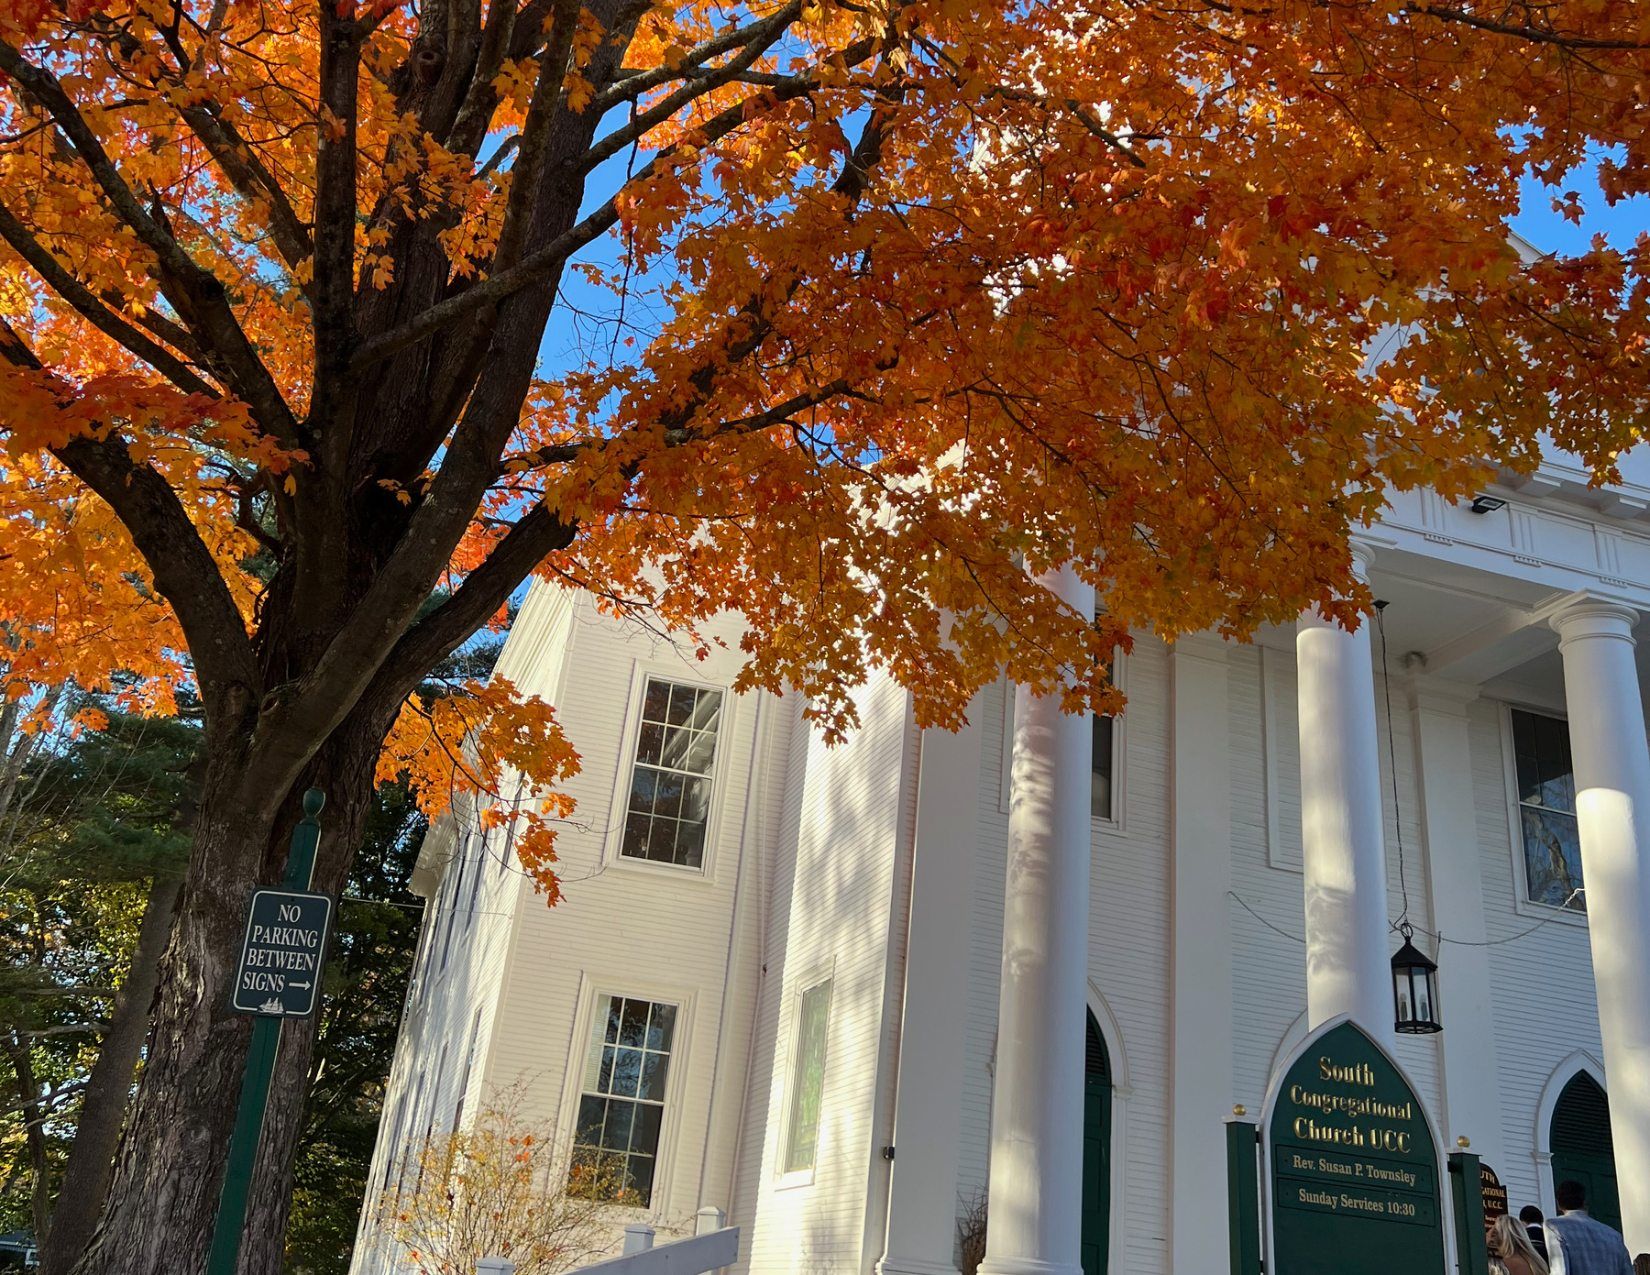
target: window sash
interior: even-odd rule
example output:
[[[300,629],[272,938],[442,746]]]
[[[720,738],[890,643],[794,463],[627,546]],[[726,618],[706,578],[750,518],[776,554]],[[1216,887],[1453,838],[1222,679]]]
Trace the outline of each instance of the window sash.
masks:
[[[832,997],[832,980],[826,979],[804,990],[798,1007],[790,1098],[787,1115],[786,1147],[781,1171],[786,1175],[813,1171],[817,1159],[830,1005]]]
[[[1575,804],[1575,785],[1566,720],[1513,708],[1511,714],[1518,821],[1524,868],[1524,890],[1527,901],[1579,912],[1586,911]]]
[[[703,864],[724,699],[722,691],[647,676],[643,684],[641,716],[626,793],[620,847],[620,857],[696,868]]]
[[[574,1193],[645,1207],[651,1202],[678,1006],[618,995],[599,996],[581,1078],[569,1189]]]
[[[1094,715],[1091,769],[1091,818],[1109,821],[1113,819],[1116,806],[1115,762],[1117,719],[1111,716]]]

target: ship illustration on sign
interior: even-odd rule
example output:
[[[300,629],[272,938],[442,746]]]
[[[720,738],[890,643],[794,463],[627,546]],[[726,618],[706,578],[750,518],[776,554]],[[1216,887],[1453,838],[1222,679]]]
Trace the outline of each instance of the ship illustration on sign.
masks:
[[[259,1005],[258,1012],[264,1014],[285,1015],[285,1006],[279,997],[271,997]]]

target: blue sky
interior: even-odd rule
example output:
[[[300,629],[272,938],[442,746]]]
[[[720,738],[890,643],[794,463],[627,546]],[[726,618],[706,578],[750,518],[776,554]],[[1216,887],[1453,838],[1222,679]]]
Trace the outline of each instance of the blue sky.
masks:
[[[1650,198],[1641,197],[1622,201],[1612,208],[1608,206],[1598,188],[1593,169],[1573,171],[1563,190],[1574,190],[1580,195],[1584,213],[1580,224],[1571,223],[1550,210],[1554,191],[1534,181],[1526,181],[1523,188],[1523,207],[1511,227],[1540,250],[1571,254],[1587,251],[1595,234],[1603,233],[1613,248],[1628,249],[1639,234],[1650,233]]]

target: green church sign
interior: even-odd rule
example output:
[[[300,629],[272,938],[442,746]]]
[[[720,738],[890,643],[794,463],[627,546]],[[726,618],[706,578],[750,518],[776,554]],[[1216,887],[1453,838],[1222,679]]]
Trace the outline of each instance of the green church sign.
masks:
[[[1346,1022],[1307,1042],[1284,1076],[1268,1125],[1267,1153],[1272,1205],[1272,1275],[1443,1275],[1446,1269],[1438,1154],[1419,1101],[1397,1068],[1360,1028]]]

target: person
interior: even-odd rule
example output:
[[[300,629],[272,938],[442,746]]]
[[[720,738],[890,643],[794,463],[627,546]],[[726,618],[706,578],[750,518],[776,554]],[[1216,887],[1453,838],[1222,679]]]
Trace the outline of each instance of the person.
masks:
[[[1560,1215],[1545,1222],[1551,1275],[1634,1275],[1632,1262],[1620,1233],[1590,1217],[1586,1210],[1586,1195],[1584,1186],[1572,1179],[1558,1184],[1556,1195]]]
[[[1650,1253],[1641,1253],[1634,1258],[1633,1263],[1634,1275],[1650,1275]]]
[[[1548,1260],[1544,1223],[1545,1217],[1540,1208],[1534,1204],[1522,1206],[1518,1219],[1524,1224],[1531,1243],[1544,1262]]]
[[[1491,1271],[1498,1275],[1548,1275],[1548,1264],[1536,1251],[1524,1226],[1509,1216],[1503,1215],[1495,1220],[1488,1233],[1487,1240]]]

